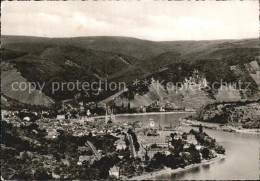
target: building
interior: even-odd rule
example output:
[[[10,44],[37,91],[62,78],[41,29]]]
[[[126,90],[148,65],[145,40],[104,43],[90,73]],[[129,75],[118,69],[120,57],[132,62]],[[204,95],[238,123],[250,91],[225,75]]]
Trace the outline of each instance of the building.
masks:
[[[188,134],[187,137],[187,143],[197,145],[198,143],[194,135],[192,134]]]
[[[90,163],[88,164],[92,164],[94,161],[95,160],[93,156],[83,155],[82,154],[79,158],[79,162],[78,160],[77,165],[82,165],[82,164],[84,161]]]
[[[65,115],[57,115],[57,119],[60,120],[64,120],[65,119]]]
[[[155,122],[151,119],[149,119],[148,127],[150,128],[154,128],[155,126]]]
[[[111,169],[110,167],[109,174],[111,176],[115,176],[113,177],[119,178],[120,175],[118,174],[120,173],[119,170],[120,172],[119,167],[115,166],[114,165]]]
[[[150,148],[147,152],[148,157],[151,159],[153,158],[156,153],[160,153],[167,154],[168,150],[168,148]]]
[[[185,108],[185,111],[188,112],[195,112],[197,110],[190,108]]]
[[[142,107],[141,108],[143,113],[146,113],[146,107],[144,106]]]
[[[25,117],[24,116],[23,121],[30,121],[30,117]]]
[[[124,140],[122,139],[120,139],[115,142],[116,148],[117,150],[121,150],[126,148],[126,145]]]
[[[147,145],[149,146],[155,144],[160,147],[168,147],[169,143],[169,137],[164,135],[160,136],[151,136],[143,135],[139,135],[138,138],[143,145]]]
[[[164,112],[166,110],[162,107],[160,107],[160,112]]]

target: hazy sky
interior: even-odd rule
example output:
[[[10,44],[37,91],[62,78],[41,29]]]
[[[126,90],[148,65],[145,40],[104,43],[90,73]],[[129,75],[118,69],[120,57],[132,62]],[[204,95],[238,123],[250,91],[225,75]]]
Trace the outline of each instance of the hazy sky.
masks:
[[[144,1],[93,1],[37,1],[12,1],[2,2],[2,15],[1,20],[2,26],[1,33],[4,35],[22,35],[52,37],[98,36],[125,36],[158,41],[165,40],[197,40],[255,38],[259,37],[259,9],[258,0],[252,1],[227,1],[223,2],[209,1],[204,2],[188,1],[149,1]]]

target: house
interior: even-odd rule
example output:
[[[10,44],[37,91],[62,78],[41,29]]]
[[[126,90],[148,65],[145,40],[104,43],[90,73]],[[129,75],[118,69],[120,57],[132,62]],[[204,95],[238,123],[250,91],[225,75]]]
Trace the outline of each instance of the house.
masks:
[[[109,174],[111,176],[115,176],[113,177],[119,178],[119,167],[115,166],[114,165],[111,169],[110,167]]]
[[[160,112],[164,112],[166,110],[162,107],[160,107]]]
[[[89,150],[89,147],[85,146],[80,146],[79,145],[78,150],[80,153],[85,152]]]
[[[65,115],[57,115],[57,119],[60,120],[64,120],[65,119]]]
[[[156,153],[160,153],[159,152],[163,154],[168,154],[168,148],[150,148],[147,153],[149,158],[152,159]]]
[[[24,116],[23,121],[30,121],[30,118],[29,117],[25,117]]]
[[[236,66],[235,65],[231,65],[233,66],[230,66],[230,70],[236,70]]]
[[[46,138],[53,138],[51,139],[57,138],[58,134],[57,130],[55,129],[50,129],[52,128],[48,129],[47,130],[48,136],[47,134]]]
[[[89,162],[91,165],[94,161],[94,158],[91,156],[85,155],[81,155],[79,158],[79,162],[78,160],[77,165],[82,165],[83,162],[86,161],[84,162]]]
[[[142,112],[145,113],[146,113],[146,107],[142,106],[144,107],[141,107]]]
[[[118,150],[125,149],[126,147],[125,141],[122,139],[117,140],[115,143],[117,151]]]
[[[60,175],[58,175],[53,172],[52,173],[52,177],[55,179],[60,179]]]
[[[197,145],[198,144],[196,139],[194,135],[192,134],[188,134],[187,137],[187,143]]]
[[[69,166],[70,164],[68,160],[66,159],[61,159],[61,162],[65,165]]]
[[[22,158],[24,156],[32,157],[33,155],[33,153],[29,151],[23,151],[19,153],[19,157]]]

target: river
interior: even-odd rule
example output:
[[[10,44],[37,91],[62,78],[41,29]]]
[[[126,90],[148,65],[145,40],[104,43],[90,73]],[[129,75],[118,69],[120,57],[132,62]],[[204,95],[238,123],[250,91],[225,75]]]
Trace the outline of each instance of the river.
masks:
[[[179,174],[165,174],[154,177],[150,179],[167,180],[242,180],[246,179],[249,180],[254,180],[259,179],[259,139],[258,135],[252,134],[247,134],[224,132],[217,130],[204,129],[204,133],[205,132],[226,148],[226,152],[227,158],[221,161],[216,162],[209,165],[205,165],[178,173]],[[160,124],[162,126],[176,125],[180,124],[179,118],[185,117],[193,113],[172,113],[170,114],[162,114],[144,115],[140,115],[116,116],[116,122],[130,122],[141,121],[144,125],[148,124],[150,118],[152,118],[155,122],[156,127]],[[183,131],[189,131],[193,127],[182,125]]]

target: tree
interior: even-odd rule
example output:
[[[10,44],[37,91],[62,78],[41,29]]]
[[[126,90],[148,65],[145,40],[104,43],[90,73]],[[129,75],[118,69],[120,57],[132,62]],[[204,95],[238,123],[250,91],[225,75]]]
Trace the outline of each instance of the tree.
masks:
[[[25,169],[21,170],[18,170],[17,173],[16,172],[12,179],[23,180],[33,180],[33,176],[31,170],[29,169],[23,170]]]
[[[208,148],[204,147],[201,151],[202,156],[205,160],[206,159],[210,158],[210,150]]]
[[[96,168],[90,168],[92,167],[88,168],[80,173],[80,179],[87,180],[98,180],[100,179],[99,174],[100,176],[100,170]]]
[[[177,160],[177,159],[175,155],[171,154],[167,156],[167,159],[166,166],[171,168],[174,169],[178,168],[177,163],[178,165]]]
[[[129,141],[125,136],[125,140],[124,138],[126,146],[129,147],[130,143]]]
[[[175,133],[171,133],[170,136],[172,139],[172,141],[177,134]]]
[[[163,167],[166,163],[166,155],[159,152],[157,153],[156,153],[146,168],[147,171],[153,171],[155,169],[159,169]]]
[[[144,170],[143,166],[139,165],[137,169],[137,174],[142,174]]]
[[[136,151],[138,152],[140,148],[140,145],[137,140],[135,143],[134,141],[134,146]]]
[[[215,149],[216,153],[221,154],[225,154],[225,148],[224,147],[220,145],[216,145]]]
[[[193,144],[191,144],[189,148],[187,150],[191,155],[192,162],[195,163],[200,163],[201,161],[200,156],[200,152],[197,150],[195,145]]]
[[[128,111],[130,111],[131,107],[131,105],[129,101],[128,103]]]
[[[145,151],[145,160],[148,161],[149,161],[150,157],[149,159],[147,148]]]
[[[92,138],[93,135],[92,132],[89,132],[88,136],[90,137],[88,138]]]
[[[174,147],[174,153],[175,155],[179,155],[179,153],[183,151],[184,144],[182,140],[180,139],[176,140],[172,140],[172,144]]]
[[[199,132],[202,133],[203,133],[203,128],[201,124],[199,126]]]
[[[52,178],[52,176],[46,172],[48,171],[46,170],[42,167],[39,168],[37,168],[34,174],[34,177],[38,180],[51,180]]]

